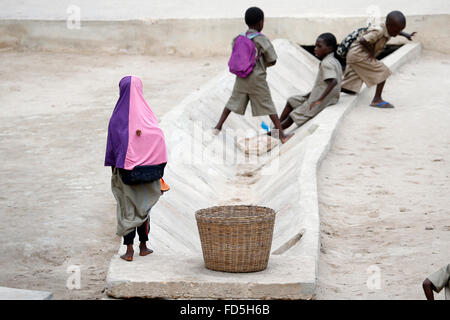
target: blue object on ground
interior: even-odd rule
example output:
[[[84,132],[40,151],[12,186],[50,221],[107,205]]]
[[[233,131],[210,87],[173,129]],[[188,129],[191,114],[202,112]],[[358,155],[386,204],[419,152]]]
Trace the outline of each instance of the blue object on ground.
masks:
[[[263,120],[261,123],[261,128],[262,128],[268,132],[270,131],[269,127]]]

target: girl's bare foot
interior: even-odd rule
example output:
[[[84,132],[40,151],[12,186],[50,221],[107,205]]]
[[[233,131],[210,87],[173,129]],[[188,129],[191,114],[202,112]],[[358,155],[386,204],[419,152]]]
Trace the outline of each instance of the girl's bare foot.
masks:
[[[131,261],[133,260],[133,256],[134,252],[133,247],[132,245],[127,245],[127,250],[125,254],[119,257],[126,261]]]
[[[153,250],[152,250],[147,247],[145,243],[141,243],[139,247],[140,248],[140,252],[139,255],[141,256],[145,256],[150,254],[153,253]]]
[[[119,257],[122,258],[124,260],[128,261],[132,261],[133,259],[133,254],[131,254],[127,253]]]

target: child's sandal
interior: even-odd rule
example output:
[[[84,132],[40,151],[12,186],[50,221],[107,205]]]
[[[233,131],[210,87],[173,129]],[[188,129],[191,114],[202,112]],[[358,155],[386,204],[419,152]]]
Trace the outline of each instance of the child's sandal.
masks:
[[[384,101],[382,102],[381,102],[377,104],[371,104],[368,106],[379,108],[394,108],[394,106],[388,102]]]

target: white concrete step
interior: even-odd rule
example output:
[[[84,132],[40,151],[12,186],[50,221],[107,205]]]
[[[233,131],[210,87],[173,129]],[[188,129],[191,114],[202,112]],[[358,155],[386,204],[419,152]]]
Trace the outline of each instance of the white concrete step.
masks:
[[[0,300],[49,300],[53,299],[53,295],[51,292],[31,290],[27,290],[14,288],[4,287],[0,287]]]
[[[109,272],[106,293],[117,298],[130,298],[134,297],[147,298],[200,299],[310,299],[314,296],[315,284],[315,262],[313,257],[291,257],[271,256],[267,268],[261,272],[241,273],[231,273],[214,271],[205,269],[202,255],[166,255],[156,253],[143,257],[136,255],[131,263],[120,259],[119,255],[114,256]]]

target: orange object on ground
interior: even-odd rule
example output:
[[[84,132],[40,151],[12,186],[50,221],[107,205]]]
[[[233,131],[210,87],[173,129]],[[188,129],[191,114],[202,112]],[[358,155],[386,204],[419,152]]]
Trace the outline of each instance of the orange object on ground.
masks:
[[[169,191],[170,189],[169,185],[165,183],[165,182],[162,178],[160,179],[161,185],[161,191],[164,192]]]

